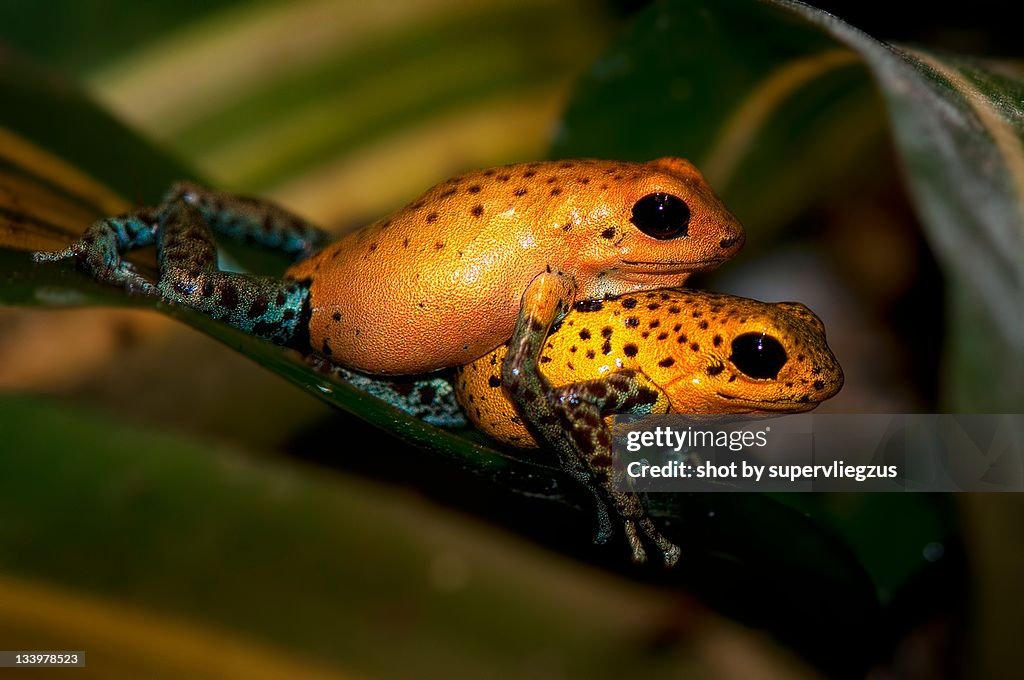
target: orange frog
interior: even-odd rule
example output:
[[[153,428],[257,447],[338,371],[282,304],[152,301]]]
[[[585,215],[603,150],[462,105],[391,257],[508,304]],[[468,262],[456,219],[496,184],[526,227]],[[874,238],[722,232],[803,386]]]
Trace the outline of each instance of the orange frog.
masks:
[[[530,285],[545,291],[544,318],[549,322],[576,301],[682,284],[691,273],[715,267],[738,251],[743,241],[743,229],[713,193],[701,174],[687,160],[665,158],[646,163],[576,160],[527,163],[471,172],[440,183],[399,211],[329,244],[322,231],[275,205],[183,184],[176,185],[160,206],[97,222],[64,252],[35,254],[38,261],[76,258],[95,278],[136,291],[159,295],[276,342],[309,348],[340,364],[372,374],[416,374],[468,363],[510,339],[524,293]],[[220,271],[212,232],[278,249],[300,260],[281,279]],[[161,278],[153,285],[120,258],[125,250],[156,244]]]
[[[824,324],[806,307],[795,302],[767,303],[738,297],[691,290],[659,290],[601,301],[578,303],[551,335],[538,334],[529,341],[528,359],[521,362],[521,380],[531,394],[514,404],[509,397],[503,372],[506,350],[504,346],[456,371],[455,394],[470,420],[486,433],[506,443],[522,447],[538,446],[537,435],[564,457],[581,461],[584,473],[575,475],[598,497],[601,539],[609,533],[603,497],[607,497],[624,523],[635,561],[645,561],[645,551],[638,537],[638,528],[655,542],[669,565],[678,557],[678,549],[657,533],[635,495],[616,490],[611,482],[611,440],[607,422],[601,418],[612,413],[790,413],[810,410],[840,391],[844,374],[826,343]]]
[[[99,280],[184,305],[257,336],[318,354],[329,362],[374,375],[420,374],[469,363],[511,339],[502,380],[528,420],[537,388],[529,381],[530,347],[575,303],[683,284],[691,273],[713,268],[736,253],[745,239],[740,225],[716,197],[699,171],[682,158],[664,158],[645,163],[587,160],[536,162],[470,172],[439,184],[397,212],[329,244],[323,232],[280,207],[187,184],[176,185],[160,205],[96,222],[65,251],[35,254],[37,262],[73,259]],[[280,250],[300,260],[279,278],[220,270],[213,232]],[[154,283],[141,276],[120,256],[127,250],[156,245],[160,279]],[[575,470],[580,461],[565,459],[566,469]]]

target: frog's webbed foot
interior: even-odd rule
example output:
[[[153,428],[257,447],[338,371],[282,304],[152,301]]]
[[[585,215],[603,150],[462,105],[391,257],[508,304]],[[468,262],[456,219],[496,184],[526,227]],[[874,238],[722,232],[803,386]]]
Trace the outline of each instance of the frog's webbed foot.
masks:
[[[680,557],[680,549],[659,531],[645,510],[638,494],[624,490],[624,475],[612,465],[611,436],[602,416],[617,413],[649,414],[658,401],[659,394],[646,376],[638,371],[621,370],[600,379],[581,382],[550,389],[550,399],[559,422],[568,431],[568,436],[554,431],[543,434],[547,441],[560,437],[565,441],[561,446],[569,446],[575,454],[584,460],[593,480],[610,501],[621,521],[635,563],[648,561],[642,537],[658,547],[664,566],[673,566]]]
[[[641,535],[658,546],[667,567],[676,563],[680,550],[657,530],[635,493],[619,490],[612,463],[610,434],[602,419],[604,413],[649,411],[657,401],[658,394],[640,373],[621,370],[602,379],[553,388],[539,370],[539,358],[552,324],[567,311],[574,289],[572,283],[558,274],[539,274],[524,294],[520,314],[502,368],[502,382],[530,430],[557,453],[563,470],[591,492],[596,501],[597,523],[594,542],[605,543],[613,532],[608,502],[620,518],[635,562],[644,563],[647,559]]]
[[[32,258],[37,262],[55,262],[65,260],[73,260],[95,280],[122,288],[131,293],[158,295],[157,287],[138,273],[130,262],[122,259],[121,252],[133,248],[143,247],[153,243],[155,225],[150,214],[141,212],[100,220],[91,225],[84,233],[82,237],[61,251],[35,252]]]

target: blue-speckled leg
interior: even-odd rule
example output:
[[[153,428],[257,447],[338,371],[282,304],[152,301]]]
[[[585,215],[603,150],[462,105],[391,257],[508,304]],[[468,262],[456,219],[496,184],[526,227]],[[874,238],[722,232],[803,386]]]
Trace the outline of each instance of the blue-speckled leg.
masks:
[[[309,255],[327,241],[325,233],[300,218],[271,203],[210,190],[191,183],[177,183],[159,206],[96,222],[87,229],[82,238],[60,252],[34,254],[37,262],[75,259],[97,280],[124,288],[131,292],[163,296],[254,334],[281,343],[291,340],[299,326],[307,293],[300,283],[219,271],[212,231],[240,240],[279,250],[298,260]],[[156,244],[158,248],[161,280],[155,285],[142,277],[121,256],[125,251]]]
[[[315,354],[306,356],[307,363],[317,370],[386,402],[401,411],[434,426],[448,428],[461,428],[468,424],[455,396],[453,386],[446,375],[398,377],[387,377],[367,375],[339,365]]]
[[[189,307],[255,335],[282,344],[292,340],[302,319],[302,311],[308,298],[308,289],[298,282],[269,277],[222,271],[218,269],[216,247],[210,227],[197,208],[185,201],[175,201],[161,211],[157,231],[157,244],[160,278],[157,288],[164,297]]]
[[[330,239],[325,232],[305,220],[270,202],[213,190],[188,182],[181,182],[174,185],[161,206],[167,206],[182,200],[196,208],[213,231],[238,241],[249,242],[285,253],[297,260],[307,257],[323,246]]]
[[[35,261],[42,262],[76,259],[96,280],[123,288],[134,293],[157,294],[156,287],[136,272],[130,262],[122,260],[121,255],[124,251],[154,245],[157,219],[155,210],[137,212],[101,220],[90,226],[81,238],[62,251],[33,253]]]
[[[679,559],[680,549],[661,534],[649,518],[637,494],[618,490],[612,467],[611,437],[601,415],[616,412],[643,412],[656,402],[657,396],[642,375],[631,371],[620,371],[601,379],[554,389],[540,371],[539,358],[553,323],[565,310],[564,304],[566,283],[550,275],[540,275],[524,293],[522,306],[502,369],[502,381],[524,421],[533,433],[557,452],[563,469],[592,493],[597,500],[598,524],[595,541],[606,541],[611,529],[606,498],[621,520],[635,562],[646,562],[646,552],[640,537],[641,533],[659,548],[664,563],[669,567]]]

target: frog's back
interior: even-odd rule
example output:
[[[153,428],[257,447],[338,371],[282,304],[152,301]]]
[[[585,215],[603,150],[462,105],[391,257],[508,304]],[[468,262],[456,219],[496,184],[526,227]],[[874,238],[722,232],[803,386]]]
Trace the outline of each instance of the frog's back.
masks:
[[[396,213],[347,236],[289,270],[288,277],[309,282],[310,298],[309,336],[312,347],[335,360],[369,372],[391,374],[421,373],[470,362],[505,341],[511,334],[524,290],[540,272],[562,272],[576,282],[579,297],[593,297],[682,283],[690,272],[714,266],[734,253],[743,241],[741,227],[719,202],[696,170],[684,161],[664,160],[647,164],[582,160],[522,164],[471,172],[439,184]],[[672,241],[647,238],[628,222],[630,210],[639,196],[668,191],[685,196],[691,213],[687,237]]]

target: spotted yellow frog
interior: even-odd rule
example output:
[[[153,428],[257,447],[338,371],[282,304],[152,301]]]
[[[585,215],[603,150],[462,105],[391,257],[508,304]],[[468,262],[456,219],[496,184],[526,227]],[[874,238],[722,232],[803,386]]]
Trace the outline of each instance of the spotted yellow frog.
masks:
[[[767,303],[741,297],[681,289],[634,294],[608,300],[579,302],[550,336],[538,330],[529,340],[519,379],[521,400],[512,401],[503,369],[507,350],[504,346],[456,371],[455,394],[473,424],[496,439],[519,447],[535,447],[540,439],[568,459],[582,461],[576,476],[597,497],[602,541],[610,532],[604,498],[608,498],[623,522],[636,562],[646,561],[641,532],[657,545],[666,564],[675,563],[679,549],[656,530],[635,495],[616,490],[611,482],[611,440],[608,424],[601,418],[612,413],[792,413],[810,410],[839,391],[845,377],[826,341],[824,324],[806,306],[793,302]]]

